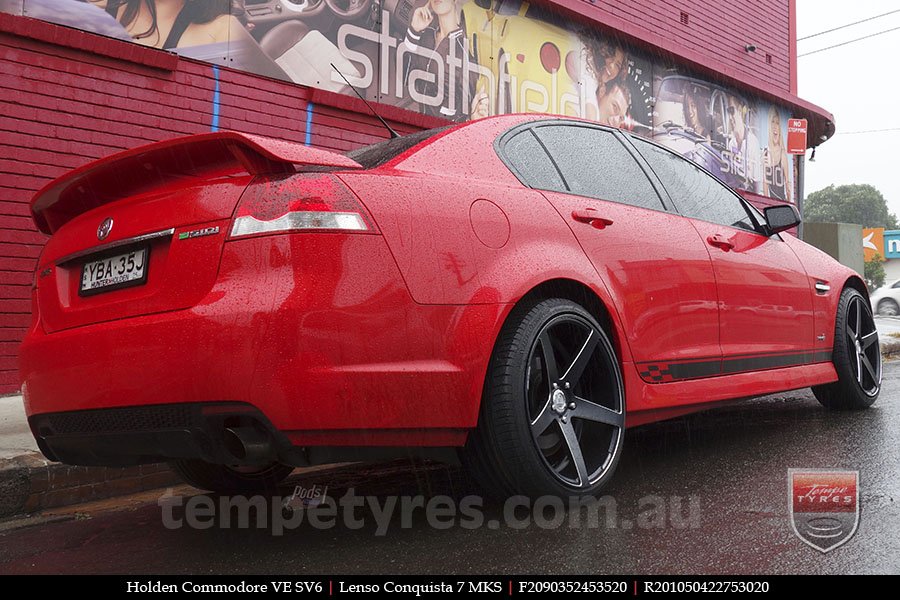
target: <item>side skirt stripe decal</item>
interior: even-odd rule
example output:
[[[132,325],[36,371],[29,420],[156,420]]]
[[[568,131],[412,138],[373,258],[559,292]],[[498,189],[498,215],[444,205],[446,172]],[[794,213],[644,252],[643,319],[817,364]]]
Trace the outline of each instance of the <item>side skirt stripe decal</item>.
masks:
[[[660,383],[726,375],[754,371],[804,365],[832,361],[832,350],[811,350],[800,353],[744,355],[725,358],[699,359],[675,362],[656,361],[636,363],[641,377],[647,383]]]

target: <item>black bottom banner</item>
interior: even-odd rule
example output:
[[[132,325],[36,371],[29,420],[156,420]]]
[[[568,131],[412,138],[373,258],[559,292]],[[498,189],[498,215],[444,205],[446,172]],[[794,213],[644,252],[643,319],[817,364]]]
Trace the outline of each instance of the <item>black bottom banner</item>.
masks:
[[[70,594],[86,591],[93,593],[172,594],[287,594],[311,597],[350,596],[364,594],[386,594],[398,597],[428,597],[440,595],[487,595],[502,597],[547,594],[642,596],[658,594],[721,594],[824,593],[857,592],[864,583],[860,577],[834,576],[607,576],[490,576],[290,576],[282,575],[260,576],[110,576],[41,576],[32,589]],[[28,586],[32,576],[6,577],[6,584],[17,582]]]

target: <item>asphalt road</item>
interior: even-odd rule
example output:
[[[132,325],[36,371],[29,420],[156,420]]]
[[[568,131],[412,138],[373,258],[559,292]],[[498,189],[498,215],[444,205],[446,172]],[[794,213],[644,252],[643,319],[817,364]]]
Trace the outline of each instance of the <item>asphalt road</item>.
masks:
[[[722,574],[781,573],[900,573],[900,362],[886,364],[884,389],[875,407],[860,413],[833,413],[822,409],[807,390],[749,401],[743,404],[628,431],[625,456],[603,502],[615,499],[616,516],[607,527],[608,509],[596,528],[584,519],[574,527],[533,519],[527,523],[523,509],[504,522],[503,507],[494,503],[483,509],[484,526],[473,529],[458,524],[442,529],[431,527],[420,510],[404,524],[399,515],[380,531],[372,509],[355,513],[366,522],[339,522],[323,530],[306,522],[275,536],[271,519],[262,521],[263,528],[221,527],[221,515],[212,528],[166,527],[164,513],[183,518],[183,508],[163,509],[155,502],[159,494],[81,507],[54,515],[0,524],[0,573],[175,573],[414,574],[699,573]],[[805,545],[793,533],[788,520],[787,470],[791,468],[838,468],[860,470],[861,517],[856,535],[845,545],[825,555]],[[401,462],[383,466],[307,474],[291,483],[338,498],[351,486],[357,494],[372,494],[382,508],[396,494],[454,495],[457,500],[472,492],[458,469]],[[174,489],[174,497],[193,491]]]

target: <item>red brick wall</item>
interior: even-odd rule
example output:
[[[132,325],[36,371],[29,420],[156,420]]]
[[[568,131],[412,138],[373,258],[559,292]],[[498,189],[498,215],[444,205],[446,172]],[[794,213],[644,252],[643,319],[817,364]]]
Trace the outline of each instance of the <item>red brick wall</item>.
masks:
[[[629,22],[635,26],[670,40],[685,48],[713,57],[742,75],[766,81],[786,92],[791,92],[791,50],[789,22],[791,0],[581,0],[589,5]],[[747,43],[754,43],[758,48],[755,53],[749,54],[743,49]],[[681,22],[681,12],[687,13],[687,25]],[[771,65],[766,62],[766,54],[771,55]]]
[[[27,205],[36,190],[67,170],[116,151],[175,136],[210,131],[216,82],[213,66],[130,44],[90,35],[43,22],[0,14],[0,394],[18,390],[17,347],[30,321],[30,293],[35,263],[46,237],[34,230]],[[385,138],[384,128],[360,106],[359,100],[219,68],[219,127],[303,142],[306,137],[307,107],[312,111],[311,144],[340,152]],[[436,120],[388,107],[381,111],[401,133],[442,123]]]

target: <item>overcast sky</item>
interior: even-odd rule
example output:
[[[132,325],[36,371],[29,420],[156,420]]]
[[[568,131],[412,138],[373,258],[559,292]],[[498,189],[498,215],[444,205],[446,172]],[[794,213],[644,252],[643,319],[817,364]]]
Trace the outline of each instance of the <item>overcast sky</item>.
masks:
[[[831,112],[835,117],[837,134],[818,148],[815,162],[807,164],[805,191],[807,195],[830,184],[869,183],[883,193],[892,212],[900,216],[900,99],[900,29],[875,37],[807,56],[801,56],[808,52],[881,31],[900,27],[900,12],[871,21],[798,42],[798,76],[799,96]],[[798,24],[798,40],[809,35],[900,8],[899,0],[797,0]],[[850,132],[887,129],[894,131],[854,134]]]

